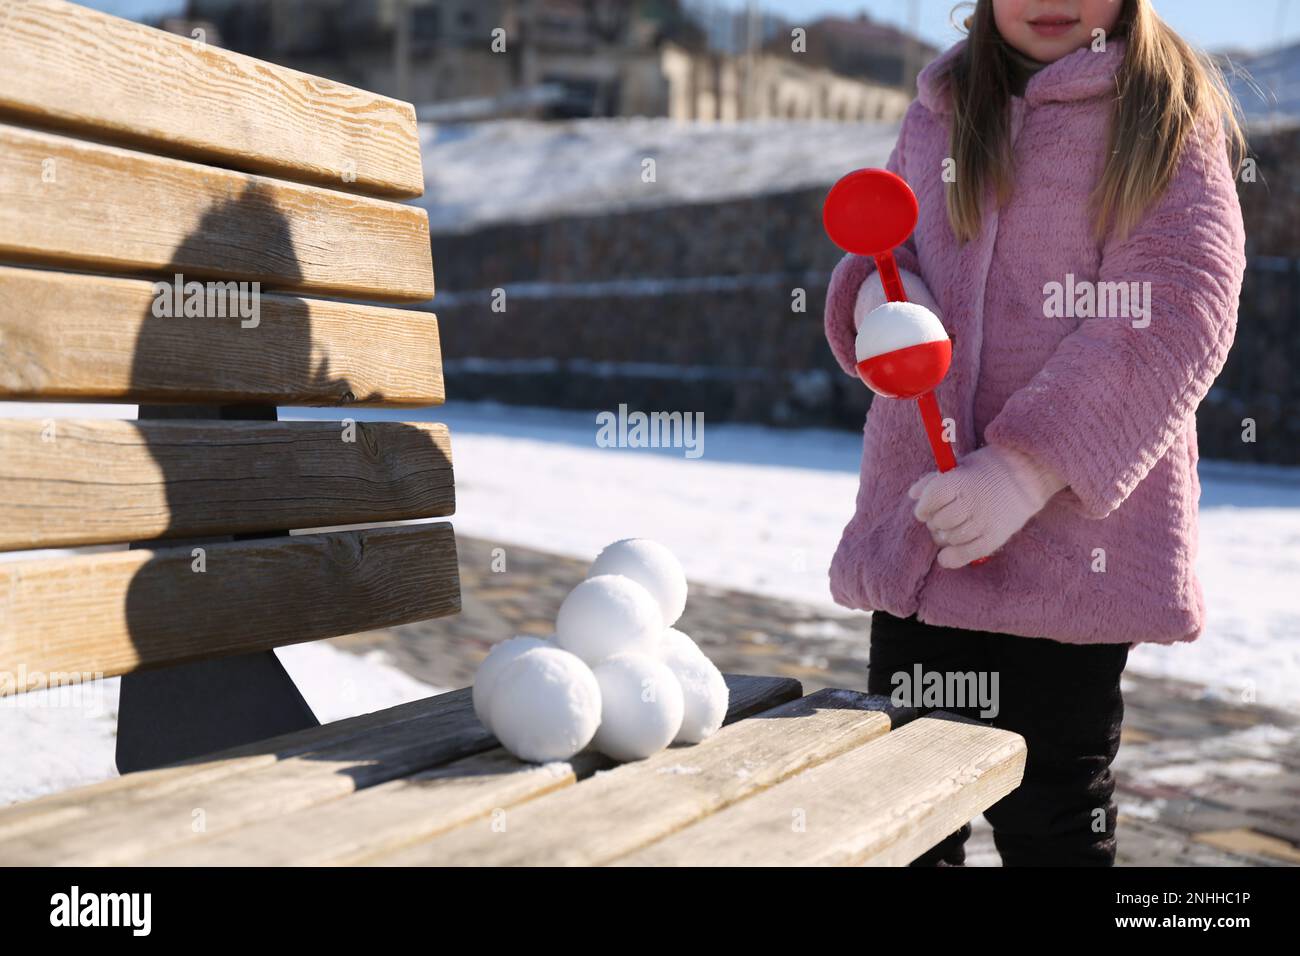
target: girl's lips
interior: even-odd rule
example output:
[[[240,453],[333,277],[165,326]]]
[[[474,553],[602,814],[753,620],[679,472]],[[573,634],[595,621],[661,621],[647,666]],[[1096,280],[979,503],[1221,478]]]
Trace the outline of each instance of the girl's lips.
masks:
[[[1044,17],[1027,23],[1035,33],[1043,37],[1058,37],[1070,31],[1079,21],[1075,19],[1070,19],[1050,17]]]

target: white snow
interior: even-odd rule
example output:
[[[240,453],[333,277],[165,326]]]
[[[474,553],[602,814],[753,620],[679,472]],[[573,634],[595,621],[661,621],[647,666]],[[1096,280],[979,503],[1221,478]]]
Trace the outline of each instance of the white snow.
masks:
[[[686,460],[679,449],[597,448],[595,414],[453,403],[433,410],[352,410],[356,419],[439,420],[450,423],[457,471],[458,509],[453,519],[457,532],[591,560],[610,541],[629,536],[653,537],[677,554],[692,582],[736,588],[834,610],[826,585],[828,564],[856,494],[861,438],[854,433],[709,424],[705,457]],[[1300,578],[1300,470],[1204,462],[1199,570],[1208,606],[1207,632],[1193,645],[1141,646],[1129,657],[1134,671],[1200,682],[1216,693],[1272,706],[1300,708],[1300,605],[1294,585]],[[52,708],[40,692],[0,701],[0,804],[111,776],[117,682],[107,681],[78,703]],[[437,693],[375,657],[360,657],[314,642],[279,651],[319,718],[327,720]],[[86,417],[106,413],[131,418],[133,407],[8,406],[6,415]],[[337,410],[285,410],[283,417],[338,418]]]
[[[590,742],[602,720],[602,691],[590,667],[574,654],[549,644],[528,649],[505,664],[491,692],[489,703],[489,725],[503,746],[520,760],[543,764],[570,759]]]
[[[594,672],[600,688],[601,708],[600,725],[591,744],[596,750],[618,761],[642,760],[666,748],[678,734],[684,719],[684,696],[678,679],[664,662],[648,654],[628,652],[609,657],[595,666]]]
[[[620,574],[600,574],[581,581],[561,603],[555,622],[556,644],[594,666],[611,656],[624,652],[654,653],[664,626],[659,605],[650,592],[635,580]]]
[[[648,539],[625,539],[610,544],[599,553],[588,572],[588,578],[608,574],[625,576],[640,584],[652,595],[660,607],[663,625],[670,627],[678,621],[687,603],[688,583],[680,562],[670,550],[658,542]]]
[[[857,493],[861,440],[858,434],[828,430],[784,430],[751,425],[706,423],[705,456],[687,460],[680,449],[597,448],[595,414],[456,403],[416,415],[449,423],[457,471],[458,506],[453,520],[458,532],[591,560],[610,540],[632,536],[654,537],[680,558],[690,581],[750,591],[834,610],[827,586],[828,564]],[[1129,658],[1134,671],[1204,683],[1220,694],[1271,706],[1300,707],[1300,606],[1294,582],[1300,581],[1300,469],[1203,462],[1199,571],[1208,607],[1206,632],[1195,643],[1170,646],[1140,645]],[[412,418],[412,411],[357,412],[357,417]]]
[[[516,636],[494,645],[475,671],[472,689],[472,702],[476,715],[486,728],[491,729],[490,710],[492,697],[501,674],[506,667],[525,652],[537,647],[555,646],[549,639],[533,636]]]
[[[663,660],[680,683],[684,704],[684,717],[674,740],[678,743],[698,743],[708,738],[722,726],[729,706],[729,689],[720,671],[689,636],[674,628],[668,628],[661,642]]]
[[[831,184],[850,169],[885,165],[897,135],[898,125],[787,121],[718,124],[678,123],[668,119],[633,118],[545,122],[510,120],[473,124],[421,124],[421,148],[425,169],[425,195],[419,202],[427,208],[433,233],[467,232],[489,225],[684,203],[710,202]],[[653,160],[653,178],[647,171],[646,160]]]
[[[1232,93],[1236,98],[1246,119],[1255,127],[1290,126],[1300,122],[1300,43],[1293,44],[1230,62],[1225,71]]]
[[[119,687],[120,681],[115,678],[0,698],[0,806],[117,776],[114,760]],[[325,723],[436,695],[444,690],[419,681],[390,664],[381,650],[359,655],[341,651],[326,643],[316,642],[283,647],[275,651],[319,720]]]

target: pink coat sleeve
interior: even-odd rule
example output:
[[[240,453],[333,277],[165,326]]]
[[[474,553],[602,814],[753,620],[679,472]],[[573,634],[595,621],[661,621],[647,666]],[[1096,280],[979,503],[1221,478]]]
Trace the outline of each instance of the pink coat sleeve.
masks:
[[[875,274],[876,268],[873,258],[847,254],[833,271],[828,290],[824,315],[825,333],[835,357],[846,374],[857,378],[855,341],[856,335],[853,313],[858,294],[865,280]],[[909,237],[905,242],[895,250],[895,259],[899,268],[921,275],[913,235]],[[901,164],[907,121],[905,116],[898,139],[885,168],[907,179]]]
[[[986,441],[1026,453],[1065,479],[1088,517],[1103,518],[1123,502],[1182,433],[1225,362],[1235,331],[1238,299],[1245,264],[1243,224],[1232,171],[1218,134],[1191,138],[1170,185],[1126,239],[1110,238],[1103,250],[1099,283],[1150,283],[1148,326],[1134,327],[1132,318],[1087,318],[1063,340],[1044,368],[1024,387],[1013,394],[985,431]]]

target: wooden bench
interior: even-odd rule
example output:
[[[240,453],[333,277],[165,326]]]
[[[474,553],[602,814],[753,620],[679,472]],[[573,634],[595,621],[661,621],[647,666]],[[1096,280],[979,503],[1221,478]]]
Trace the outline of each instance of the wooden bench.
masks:
[[[985,726],[892,708],[886,699],[829,689],[805,697],[792,679],[727,676],[731,692],[728,725],[702,744],[668,749],[646,760],[614,767],[599,755],[584,752],[568,764],[522,765],[500,749],[474,716],[468,690],[458,691],[172,767],[146,771],[0,811],[0,861],[10,864],[179,865],[535,865],[905,864],[1018,785],[1025,755],[1021,737]]]
[[[396,200],[420,194],[423,178],[412,107],[53,0],[23,0],[0,7],[0,401],[139,402],[142,420],[0,419],[0,551],[130,544],[133,548],[0,562],[0,696],[76,680],[123,676],[118,758],[124,777],[0,810],[0,863],[904,863],[1017,786],[1025,754],[1021,738],[982,726],[914,714],[847,690],[803,696],[794,680],[732,676],[729,725],[706,743],[616,768],[586,752],[567,764],[537,767],[515,762],[474,718],[466,690],[320,727],[275,658],[272,648],[455,613],[460,601],[455,541],[449,523],[372,525],[449,516],[455,505],[448,430],[424,423],[277,422],[277,405],[427,406],[443,400],[437,321],[428,311],[359,305],[357,299],[419,304],[434,294],[426,213]],[[257,313],[166,315],[167,282],[261,282]]]

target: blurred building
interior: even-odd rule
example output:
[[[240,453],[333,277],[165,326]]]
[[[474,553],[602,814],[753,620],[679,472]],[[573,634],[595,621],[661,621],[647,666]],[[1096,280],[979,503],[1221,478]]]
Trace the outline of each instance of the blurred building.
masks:
[[[798,59],[841,76],[855,78],[914,91],[916,76],[922,67],[940,52],[937,48],[894,26],[874,20],[864,13],[854,18],[826,17],[815,20],[803,27],[806,32],[806,50],[802,53],[793,53],[788,30],[786,36],[769,40],[764,48],[790,59]]]
[[[858,120],[899,118],[909,102],[897,42],[892,49],[871,35],[872,51],[850,56],[845,44],[828,38],[839,27],[827,20],[818,28],[818,50],[835,50],[835,55],[783,55],[762,40],[778,41],[783,31],[772,18],[764,18],[764,33],[740,53],[720,47],[681,0],[189,0],[186,18],[165,22],[164,27],[188,35],[193,24],[202,24],[212,42],[266,60],[414,102],[429,118],[522,115],[542,118],[657,116],[686,120],[789,118]],[[856,73],[840,72],[835,64],[848,64]]]

